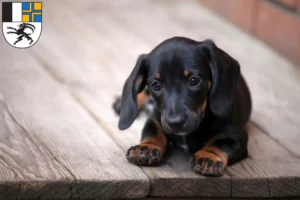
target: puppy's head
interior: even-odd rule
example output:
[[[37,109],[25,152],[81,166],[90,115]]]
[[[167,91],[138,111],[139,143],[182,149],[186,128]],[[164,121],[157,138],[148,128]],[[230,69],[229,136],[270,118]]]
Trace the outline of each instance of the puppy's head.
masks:
[[[126,81],[123,89],[121,110],[120,114],[119,127],[122,130],[127,128],[132,124],[138,113],[137,100],[137,94],[143,90],[146,85],[150,88],[150,92],[156,103],[156,105],[161,114],[161,124],[164,132],[171,134],[189,133],[197,128],[203,117],[205,109],[209,109],[216,117],[223,118],[227,116],[231,109],[233,100],[236,83],[240,73],[240,68],[238,62],[216,46],[211,40],[206,40],[202,42],[198,42],[187,38],[176,37],[167,40],[161,43],[148,54],[144,54],[140,56],[132,72]]]

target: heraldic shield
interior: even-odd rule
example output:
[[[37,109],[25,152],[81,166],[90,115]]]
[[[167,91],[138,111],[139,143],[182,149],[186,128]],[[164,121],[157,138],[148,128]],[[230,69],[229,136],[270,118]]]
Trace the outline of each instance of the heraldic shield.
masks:
[[[7,42],[11,45],[17,48],[25,48],[30,47],[36,43],[39,39],[42,31],[42,2],[23,2],[19,3],[15,2],[2,2],[2,18],[3,34]]]

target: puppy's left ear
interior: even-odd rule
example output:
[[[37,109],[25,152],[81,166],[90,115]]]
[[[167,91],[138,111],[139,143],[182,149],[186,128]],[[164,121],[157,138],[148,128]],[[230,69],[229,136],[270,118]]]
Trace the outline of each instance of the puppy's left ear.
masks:
[[[212,76],[212,87],[209,99],[210,108],[214,115],[222,118],[227,116],[231,110],[235,94],[237,81],[240,75],[240,66],[238,62],[221,49],[218,48],[212,40],[206,40],[200,43],[201,48],[201,52],[204,53],[204,57],[206,58],[211,70]]]
[[[146,81],[148,72],[148,68],[145,60],[147,55],[143,54],[144,55],[140,55],[138,59],[134,68],[129,76],[126,81],[123,88],[120,113],[119,124],[119,126],[118,124],[120,130],[124,130],[131,126],[131,125],[137,116],[138,114],[137,96],[139,92],[141,92],[144,88],[146,84]]]

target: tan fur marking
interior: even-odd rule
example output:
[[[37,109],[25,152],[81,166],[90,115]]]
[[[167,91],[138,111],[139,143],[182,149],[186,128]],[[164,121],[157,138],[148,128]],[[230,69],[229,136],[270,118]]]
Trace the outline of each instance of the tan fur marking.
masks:
[[[156,78],[159,79],[160,79],[160,73],[156,73]]]
[[[207,104],[207,99],[205,99],[204,103],[200,105],[199,109],[200,109],[204,112],[206,108]]]
[[[184,76],[187,77],[188,77],[189,73],[189,71],[185,69],[184,72]]]
[[[215,162],[222,162],[222,161],[221,157],[218,156],[213,153],[209,152],[206,151],[202,149],[202,150],[197,151],[195,154],[197,157],[198,158],[209,158],[211,160]]]
[[[147,146],[152,149],[153,148],[157,148],[163,155],[166,149],[167,144],[167,140],[165,136],[162,132],[158,132],[155,136],[148,137],[142,140],[140,144],[142,146]]]
[[[221,157],[217,155],[213,152],[210,152],[204,149],[198,151],[193,155],[196,156],[196,161],[200,161],[202,158],[201,168],[199,172],[198,170],[198,173],[203,174],[207,173],[209,170],[209,174],[219,175],[216,172],[216,170],[220,170],[219,173],[222,174],[225,167],[226,167],[227,163],[227,161],[224,162]],[[222,169],[215,168],[218,162],[222,163]],[[207,160],[213,161],[214,164],[209,166],[208,167],[209,161]],[[196,163],[197,166],[197,162]]]
[[[142,92],[138,94],[137,99],[137,103],[139,111],[143,106],[148,96],[145,91],[142,91]]]
[[[209,153],[211,152],[216,155],[218,155],[215,157],[219,157],[222,160],[224,168],[227,166],[228,162],[228,157],[227,153],[226,153],[220,149],[214,146],[206,146],[201,150],[208,151]]]

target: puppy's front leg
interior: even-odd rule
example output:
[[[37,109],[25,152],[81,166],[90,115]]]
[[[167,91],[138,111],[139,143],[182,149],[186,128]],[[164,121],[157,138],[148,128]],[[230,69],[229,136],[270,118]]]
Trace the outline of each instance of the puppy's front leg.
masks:
[[[167,144],[167,139],[166,137],[160,130],[157,126],[158,126],[154,119],[149,118],[146,123],[142,132],[142,139],[139,145],[133,146],[129,148],[126,154],[126,158],[132,163],[140,165],[153,165],[161,163],[162,159],[163,156],[166,150]]]
[[[248,136],[246,130],[243,128],[233,127],[231,126],[226,128],[214,137],[200,150],[195,153],[190,161],[190,164],[194,171],[201,174],[205,176],[221,176],[228,164],[231,164],[237,161],[246,157],[247,155],[247,146]]]

